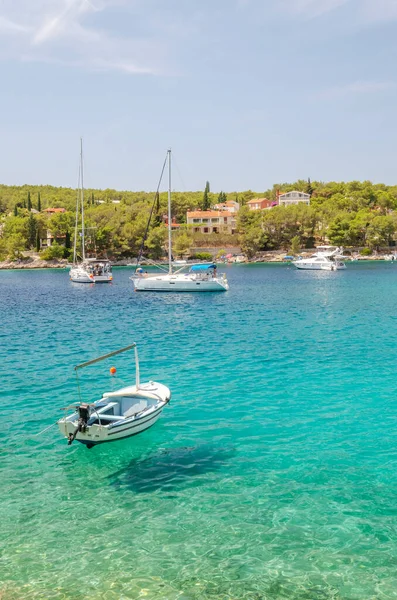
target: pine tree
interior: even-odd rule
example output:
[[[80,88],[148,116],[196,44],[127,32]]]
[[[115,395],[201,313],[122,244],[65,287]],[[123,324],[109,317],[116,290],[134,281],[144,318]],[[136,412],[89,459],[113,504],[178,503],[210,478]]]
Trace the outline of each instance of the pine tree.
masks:
[[[38,212],[41,212],[41,201],[40,192],[38,192],[38,197],[37,208]]]
[[[31,214],[30,213],[29,218],[27,224],[27,239],[29,247],[30,248],[34,247],[35,243],[36,243],[37,233],[37,225],[35,217]]]
[[[160,213],[160,197],[158,192],[157,192],[155,200],[154,212],[154,216],[153,223],[154,227],[157,227],[161,225],[162,219]]]
[[[16,204],[14,206],[14,216],[18,216],[18,208]]]
[[[31,198],[30,190],[28,193],[27,202],[27,207],[28,211],[31,211],[32,207]]]
[[[309,177],[308,180],[306,188],[306,193],[312,195],[314,190],[311,184],[311,181]]]
[[[25,210],[26,208],[26,202],[24,199],[23,204],[22,208],[23,207]]]
[[[206,184],[203,197],[202,206],[202,210],[208,210],[210,207],[210,197],[209,199],[210,185],[208,181],[207,180]]]
[[[37,227],[36,236],[36,251],[39,252],[40,252],[41,247],[40,240],[40,233],[38,228]]]
[[[71,247],[71,235],[69,231],[66,231],[65,238],[65,248],[70,249]]]

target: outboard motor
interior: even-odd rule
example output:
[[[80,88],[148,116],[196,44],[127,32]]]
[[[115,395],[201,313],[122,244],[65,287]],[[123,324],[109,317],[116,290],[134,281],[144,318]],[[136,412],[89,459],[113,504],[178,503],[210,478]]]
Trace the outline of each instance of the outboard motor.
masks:
[[[68,446],[71,445],[75,438],[78,432],[82,432],[85,433],[87,428],[88,421],[90,416],[90,407],[87,403],[83,403],[78,406],[77,410],[79,417],[77,427],[73,434],[69,434]]]
[[[85,404],[81,404],[78,408],[79,419],[78,424],[79,426],[78,431],[81,431],[85,433],[87,425],[90,415],[90,410],[89,405],[84,403]]]

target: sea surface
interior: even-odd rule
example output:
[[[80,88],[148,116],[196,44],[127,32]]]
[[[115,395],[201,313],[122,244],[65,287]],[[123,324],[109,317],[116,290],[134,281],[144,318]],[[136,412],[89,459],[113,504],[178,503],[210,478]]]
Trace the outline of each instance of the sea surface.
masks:
[[[285,265],[226,265],[231,290],[227,293],[179,294],[133,293],[130,269],[115,269],[113,285],[70,284],[66,270],[0,271],[0,403],[0,599],[5,600],[137,600],[376,600],[397,598],[397,265],[390,263],[350,263],[345,272],[304,272]],[[56,426],[39,435],[63,414],[60,409],[78,400],[73,365],[135,342],[139,345],[142,381],[157,380],[170,386],[174,398],[154,427],[137,437],[89,449],[76,442],[69,448]],[[134,381],[133,355],[126,354],[85,369],[80,383],[84,401],[94,401],[103,393]],[[117,381],[109,376],[109,366],[117,367]]]

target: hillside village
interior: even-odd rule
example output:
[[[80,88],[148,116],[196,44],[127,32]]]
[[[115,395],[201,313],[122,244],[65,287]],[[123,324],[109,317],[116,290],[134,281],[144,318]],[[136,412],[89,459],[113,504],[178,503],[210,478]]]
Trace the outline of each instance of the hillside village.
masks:
[[[173,251],[178,257],[196,258],[205,251],[214,256],[224,249],[243,253],[249,260],[262,252],[303,251],[325,242],[359,249],[366,254],[395,245],[397,226],[397,187],[367,182],[325,183],[300,180],[294,184],[279,184],[261,195],[249,191],[238,193],[211,193],[208,182],[204,192],[174,192],[172,206]],[[47,186],[30,186],[14,187],[0,186],[0,260],[17,261],[34,254],[45,260],[69,260],[74,242],[76,191],[68,188],[51,188]],[[141,192],[118,192],[114,190],[85,190],[86,237],[88,252],[118,261],[136,256],[145,234],[150,213],[153,213],[145,245],[145,252],[151,259],[161,259],[166,251],[168,220],[166,216],[166,195]]]

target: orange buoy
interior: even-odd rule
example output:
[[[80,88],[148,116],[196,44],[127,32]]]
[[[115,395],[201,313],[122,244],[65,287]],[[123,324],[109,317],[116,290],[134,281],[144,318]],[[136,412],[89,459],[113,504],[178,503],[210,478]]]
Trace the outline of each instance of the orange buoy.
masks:
[[[111,367],[110,369],[110,373],[111,375],[115,375],[116,373],[116,369],[115,367]]]

